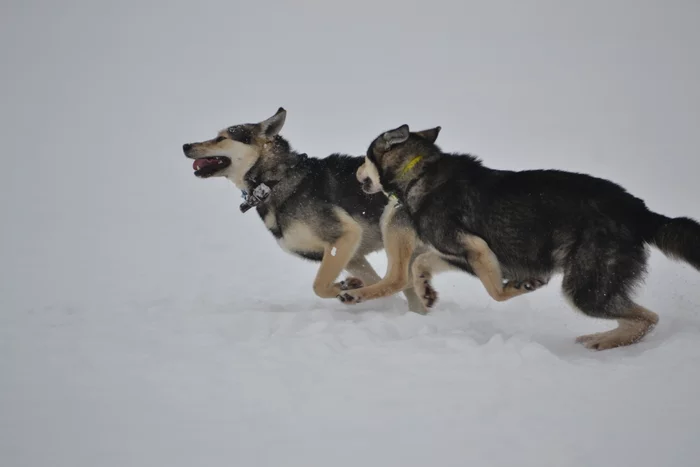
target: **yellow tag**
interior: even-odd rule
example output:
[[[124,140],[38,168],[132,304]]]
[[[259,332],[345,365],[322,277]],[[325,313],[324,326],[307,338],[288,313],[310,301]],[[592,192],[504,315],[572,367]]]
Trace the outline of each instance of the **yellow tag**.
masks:
[[[424,156],[420,155],[415,157],[407,164],[406,165],[402,171],[401,176],[403,176],[409,171],[418,163],[422,160],[423,157]]]

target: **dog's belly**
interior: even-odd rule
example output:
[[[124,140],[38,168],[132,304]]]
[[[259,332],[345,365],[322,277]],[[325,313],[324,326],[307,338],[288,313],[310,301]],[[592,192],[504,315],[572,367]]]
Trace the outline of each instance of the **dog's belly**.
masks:
[[[306,257],[319,255],[322,256],[327,244],[318,237],[309,226],[299,222],[293,222],[289,227],[284,229],[281,236],[276,240],[282,249],[290,253],[297,254]]]
[[[322,239],[312,225],[316,225],[316,229],[321,228],[318,222],[311,224],[301,221],[293,221],[282,230],[279,226],[274,211],[268,211],[263,218],[266,227],[273,235],[282,249],[289,253],[297,255],[310,260],[319,261],[323,258],[324,254],[332,245]],[[334,219],[326,219],[326,229],[342,231],[350,231],[359,227],[362,234],[361,239],[355,252],[355,256],[363,256],[383,248],[382,236],[378,223],[372,224],[363,219],[355,219],[338,207],[337,213],[338,217],[337,225],[328,225]]]

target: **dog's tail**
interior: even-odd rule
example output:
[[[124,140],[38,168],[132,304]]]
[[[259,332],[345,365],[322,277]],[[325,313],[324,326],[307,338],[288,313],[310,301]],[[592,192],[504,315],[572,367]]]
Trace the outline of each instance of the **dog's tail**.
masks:
[[[695,269],[700,270],[700,224],[694,220],[686,217],[671,218],[657,213],[650,213],[654,217],[649,219],[647,227],[651,229],[648,243],[652,244],[661,250],[664,254],[670,258],[678,260],[682,260],[692,265]]]

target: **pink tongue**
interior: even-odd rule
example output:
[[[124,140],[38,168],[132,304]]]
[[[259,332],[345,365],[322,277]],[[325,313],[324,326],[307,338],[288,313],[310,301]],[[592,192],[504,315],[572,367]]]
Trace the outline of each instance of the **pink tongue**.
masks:
[[[218,164],[218,160],[210,158],[206,158],[204,159],[198,159],[194,161],[193,165],[193,169],[195,170],[199,170],[207,166],[214,165]]]

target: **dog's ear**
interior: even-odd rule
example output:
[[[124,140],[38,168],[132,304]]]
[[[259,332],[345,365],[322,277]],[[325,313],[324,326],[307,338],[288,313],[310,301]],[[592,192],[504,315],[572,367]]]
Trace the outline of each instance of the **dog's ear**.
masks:
[[[387,142],[390,147],[395,145],[400,144],[408,140],[410,133],[409,126],[406,124],[404,124],[399,127],[393,130],[387,131],[382,135],[382,139]]]
[[[433,128],[420,131],[413,133],[420,137],[427,140],[432,143],[435,143],[441,130],[441,126],[438,126]]]
[[[394,146],[403,143],[408,140],[410,133],[409,127],[406,123],[397,128],[383,133],[377,140],[375,150],[384,153],[390,150]]]
[[[266,120],[260,123],[260,130],[262,135],[268,138],[272,138],[278,134],[281,130],[284,125],[286,117],[286,111],[284,108],[280,107],[274,115]]]

